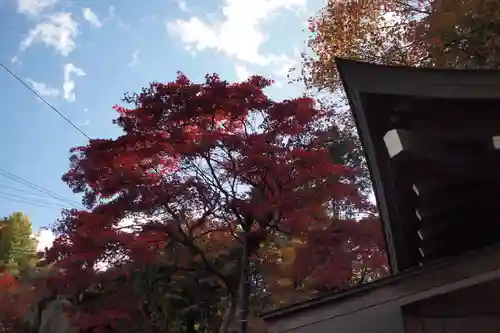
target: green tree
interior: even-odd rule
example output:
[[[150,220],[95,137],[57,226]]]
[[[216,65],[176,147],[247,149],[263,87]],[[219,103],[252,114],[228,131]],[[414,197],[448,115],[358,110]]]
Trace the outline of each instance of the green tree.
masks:
[[[18,274],[34,264],[36,260],[36,242],[32,235],[32,226],[29,217],[20,212],[16,212],[11,215],[0,220],[0,270],[6,270],[12,272],[10,273]]]

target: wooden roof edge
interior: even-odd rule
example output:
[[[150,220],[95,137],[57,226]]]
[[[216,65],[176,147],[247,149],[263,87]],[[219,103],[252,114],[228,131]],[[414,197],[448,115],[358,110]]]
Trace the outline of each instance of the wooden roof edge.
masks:
[[[262,319],[269,322],[278,320],[292,315],[298,312],[315,308],[328,303],[338,302],[355,297],[359,297],[375,289],[410,278],[417,275],[426,273],[438,269],[455,264],[459,264],[463,261],[468,261],[472,258],[492,252],[496,252],[500,250],[500,245],[499,243],[479,249],[468,251],[461,255],[444,259],[425,265],[413,268],[401,273],[358,286],[354,287],[338,292],[328,293],[308,300],[269,311],[260,314]]]
[[[411,66],[400,64],[383,64],[375,63],[359,60],[345,58],[339,57],[334,57],[333,63],[337,66],[353,66],[360,67],[362,66],[366,68],[370,67],[373,68],[381,68],[401,70],[408,70],[418,72],[424,72],[461,73],[493,73],[497,74],[500,73],[500,69],[490,68],[463,68],[441,67],[431,67],[427,66],[423,67]]]

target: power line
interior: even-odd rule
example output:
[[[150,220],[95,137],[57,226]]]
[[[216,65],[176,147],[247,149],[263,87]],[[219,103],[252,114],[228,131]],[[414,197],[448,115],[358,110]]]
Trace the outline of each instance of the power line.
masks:
[[[17,75],[12,71],[4,64],[0,63],[0,66],[9,74],[19,82],[32,93],[41,100],[51,109],[55,112],[81,134],[87,138],[87,139],[91,140],[90,136],[88,135],[80,128],[65,116],[55,107],[39,94]],[[34,184],[24,180],[20,177],[16,176],[5,171],[0,168],[0,175],[7,176],[3,173],[9,174],[14,177],[26,183],[26,185],[30,187],[43,192],[50,196],[55,197],[61,198],[61,197],[54,193],[48,190],[42,188]],[[163,175],[155,168],[153,166],[153,170],[163,179]],[[62,200],[67,201],[63,197]]]
[[[33,189],[44,194],[53,198],[67,203],[68,204],[79,206],[80,204],[77,202],[63,197],[49,190],[42,187],[22,178],[22,177],[16,175],[0,167],[0,175],[1,175],[16,182],[20,183]]]
[[[13,77],[19,82],[26,88],[41,100],[50,108],[55,112],[79,132],[88,139],[91,140],[91,138],[82,130],[64,115],[50,103],[32,88],[23,80],[6,66],[4,64],[0,63],[0,67],[1,67],[9,74]]]
[[[63,201],[73,206],[79,206],[79,204],[74,201],[65,198],[51,191],[33,183],[24,179],[21,177],[7,171],[0,167],[0,175],[22,184],[51,197],[57,200]]]
[[[30,200],[24,200],[12,198],[8,196],[2,196],[0,193],[0,199],[4,199],[5,200],[14,202],[19,203],[21,203],[37,207],[42,208],[51,209],[55,209],[60,210],[64,208],[60,207],[54,206],[49,206],[41,204],[38,204]]]
[[[43,97],[39,94],[33,89],[23,80],[6,66],[2,63],[0,63],[0,67],[1,67],[9,74],[19,82],[32,93],[41,100],[74,128],[88,139],[92,139],[82,130],[58,110]],[[75,206],[75,202],[64,198],[51,191],[44,188],[26,180],[20,177],[0,168],[0,174],[8,178],[21,183],[36,190],[54,198],[60,200],[67,202]],[[81,206],[77,202],[76,207]]]
[[[6,185],[0,184],[0,188],[13,191],[18,192],[24,193],[32,195],[40,195],[40,194],[33,191],[34,192],[25,189],[21,189],[14,187]]]
[[[48,201],[37,199],[27,197],[9,193],[1,192],[0,191],[0,195],[5,196],[7,196],[11,198],[16,198],[24,200],[29,200],[27,201],[38,203],[56,206],[61,208],[67,208],[61,204],[56,203]]]
[[[20,193],[23,193],[27,195],[31,195],[37,198],[43,198],[45,197],[40,194],[48,195],[47,194],[40,191],[38,193],[34,191],[30,191],[25,189],[22,189],[6,185],[0,184],[0,189],[8,190],[7,193],[5,194],[12,195],[10,194],[15,195],[13,194],[8,192],[8,191],[12,191]],[[60,199],[57,200],[62,203],[67,204],[67,202]],[[34,198],[29,198],[30,200]]]

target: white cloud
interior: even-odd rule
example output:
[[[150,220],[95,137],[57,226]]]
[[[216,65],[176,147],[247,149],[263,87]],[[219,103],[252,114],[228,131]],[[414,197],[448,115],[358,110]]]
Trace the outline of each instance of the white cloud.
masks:
[[[50,86],[43,82],[37,82],[30,79],[26,79],[26,81],[30,83],[35,91],[41,96],[44,97],[55,97],[59,95],[60,91],[57,89]]]
[[[187,12],[191,11],[189,7],[187,6],[187,2],[184,0],[175,0],[179,9],[183,12]]]
[[[14,64],[20,64],[21,62],[21,61],[18,56],[13,56],[11,59],[11,63]]]
[[[133,54],[132,53],[132,58],[131,62],[127,63],[127,66],[133,67],[134,66],[138,63],[138,57],[140,53],[140,50],[135,50]]]
[[[64,66],[64,79],[63,88],[64,94],[63,96],[67,101],[72,102],[76,100],[75,87],[75,82],[72,78],[72,74],[74,74],[78,76],[85,76],[86,74],[83,70],[75,66],[71,63],[69,63]]]
[[[36,239],[38,243],[37,246],[36,251],[39,252],[43,252],[46,248],[50,248],[52,245],[55,239],[55,235],[50,230],[46,229],[41,229],[35,236]]]
[[[291,63],[285,55],[265,54],[261,52],[260,48],[267,38],[262,28],[263,23],[272,19],[275,14],[283,9],[298,12],[306,10],[307,0],[225,0],[222,9],[223,19],[216,22],[208,22],[196,17],[192,17],[186,20],[178,20],[167,22],[166,27],[169,34],[179,37],[188,51],[200,51],[208,49],[212,49],[234,58],[240,62],[263,66],[277,66],[280,73],[284,72],[284,66]]]
[[[83,15],[84,19],[90,23],[92,25],[98,28],[102,27],[102,24],[95,13],[89,8],[84,8],[83,11]]]
[[[247,68],[244,65],[238,64],[235,66],[236,75],[239,81],[244,81],[248,79],[251,75]]]
[[[291,68],[295,66],[297,64],[297,60],[293,59],[288,56],[284,54],[279,54],[281,55],[270,55],[269,58],[271,59],[273,66],[276,70],[275,71],[276,74],[280,76],[285,77],[287,76]]]
[[[47,20],[38,24],[32,29],[29,32],[25,39],[21,42],[20,47],[21,51],[23,51],[29,47],[34,43],[41,43],[54,48],[59,53],[64,56],[66,56],[74,50],[76,46],[74,39],[79,34],[78,23],[74,21],[70,13],[56,13],[49,16]]]
[[[109,9],[108,18],[105,20],[109,20],[114,19],[117,21],[119,27],[127,30],[131,29],[131,28],[130,24],[124,22],[116,15],[115,8],[114,6],[110,6]]]
[[[43,11],[51,7],[59,1],[57,0],[17,0],[17,11],[22,14],[29,15],[27,16],[35,17],[39,16]]]
[[[91,124],[90,120],[86,119],[88,120],[85,120],[79,123],[79,125],[83,127],[85,126],[89,126]]]

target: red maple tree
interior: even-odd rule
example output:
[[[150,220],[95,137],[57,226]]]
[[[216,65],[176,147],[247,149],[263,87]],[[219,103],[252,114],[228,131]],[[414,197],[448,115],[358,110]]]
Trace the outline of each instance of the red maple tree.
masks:
[[[125,101],[133,106],[129,108],[116,106],[119,115],[115,122],[125,133],[116,139],[91,140],[87,146],[74,148],[70,171],[62,178],[75,192],[84,194],[85,211],[67,211],[57,225],[59,235],[47,256],[48,261],[57,264],[62,274],[51,278],[49,284],[59,293],[77,294],[93,285],[109,285],[115,283],[118,276],[127,278],[130,265],[154,262],[173,244],[181,245],[183,251],[176,252],[176,265],[197,265],[215,277],[233,297],[241,289],[240,299],[249,299],[249,262],[261,244],[272,234],[281,232],[291,236],[305,237],[330,225],[332,219],[328,206],[331,201],[347,201],[363,205],[350,179],[356,171],[333,161],[324,143],[337,135],[328,112],[320,108],[309,97],[274,102],[262,91],[273,82],[258,75],[239,83],[228,83],[215,75],[207,75],[201,84],[193,83],[180,72],[176,80],[167,84],[153,83],[140,93],[126,96]],[[100,300],[99,306],[77,308],[79,324],[90,328],[113,327],[121,332],[131,327],[122,323],[142,315],[135,301],[138,296],[124,283],[119,291]],[[214,251],[221,251],[216,244],[218,232],[230,237],[240,248],[238,263],[239,278],[236,285],[213,261]],[[248,303],[242,301],[241,319],[248,317]],[[104,262],[113,269],[101,269]],[[242,332],[246,321],[242,320]]]
[[[385,241],[381,231],[379,219],[375,216],[371,216],[360,221],[354,220],[346,220],[336,221],[326,228],[314,231],[309,234],[305,243],[297,246],[297,255],[292,270],[296,278],[300,281],[306,280],[319,290],[338,290],[345,289],[357,284],[368,282],[386,276],[389,272],[388,264],[385,249]]]

